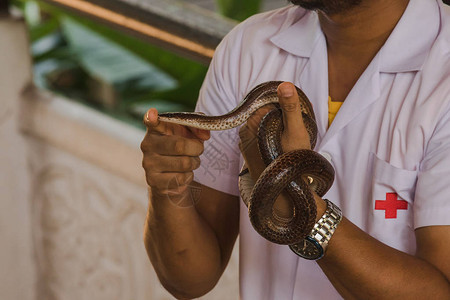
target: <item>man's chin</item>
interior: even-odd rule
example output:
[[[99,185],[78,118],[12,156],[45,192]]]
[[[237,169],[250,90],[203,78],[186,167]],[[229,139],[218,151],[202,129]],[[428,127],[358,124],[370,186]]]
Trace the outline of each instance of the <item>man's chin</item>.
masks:
[[[342,13],[350,10],[361,4],[362,0],[290,0],[290,2],[294,4],[309,10],[318,10],[330,15]]]
[[[319,10],[323,9],[326,5],[324,2],[328,2],[325,0],[291,0],[289,1],[295,5],[301,6],[303,8],[310,10]]]

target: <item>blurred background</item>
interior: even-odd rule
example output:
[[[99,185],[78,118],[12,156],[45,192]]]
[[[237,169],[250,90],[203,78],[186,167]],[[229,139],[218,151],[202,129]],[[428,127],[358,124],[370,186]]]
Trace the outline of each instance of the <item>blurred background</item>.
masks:
[[[255,13],[288,5],[285,0],[0,0],[0,300],[114,300],[173,299],[161,286],[147,257],[142,240],[148,193],[141,162],[142,156],[139,146],[145,132],[141,119],[148,108],[155,107],[160,111],[193,111],[199,90],[215,48],[223,37],[240,21]],[[238,299],[238,242],[228,267],[216,288],[201,299]]]
[[[173,41],[158,40],[162,34],[145,32],[144,25],[150,25],[203,46],[208,50],[213,50],[220,40],[236,23],[260,11],[280,7],[287,4],[287,0],[274,0],[270,1],[254,0],[239,1],[235,0],[198,0],[176,1],[131,0],[113,1],[50,1],[10,0],[13,14],[23,16],[29,31],[30,53],[33,63],[34,82],[37,87],[59,94],[129,123],[140,126],[143,113],[150,107],[155,107],[162,111],[178,111],[193,110],[198,95],[198,91],[205,75],[212,51],[208,53],[193,53],[188,45],[178,45]],[[122,21],[118,20],[120,15],[144,23],[130,30]],[[95,3],[97,8],[83,8],[84,3]],[[116,13],[118,16],[106,16],[108,11]]]
[[[215,48],[222,38],[240,21],[255,13],[287,5],[286,0],[44,0],[0,0],[0,241],[0,299],[4,300],[173,299],[160,285],[146,254],[142,240],[143,227],[147,205],[147,189],[141,164],[140,143],[145,133],[141,120],[144,113],[150,106],[162,111],[193,111],[199,90]],[[238,260],[236,248],[232,260],[217,287],[201,299],[238,299]]]

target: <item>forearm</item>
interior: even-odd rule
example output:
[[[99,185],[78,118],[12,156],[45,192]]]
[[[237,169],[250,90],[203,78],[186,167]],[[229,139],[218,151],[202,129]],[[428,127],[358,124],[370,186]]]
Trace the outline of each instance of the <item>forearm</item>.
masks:
[[[446,299],[450,299],[450,287],[447,278],[433,265],[419,258],[394,249],[371,237],[345,218],[343,218],[328,246],[326,256],[317,262],[332,283],[345,299]]]
[[[179,298],[189,298],[198,297],[212,289],[218,280],[222,272],[221,252],[218,241],[214,232],[193,206],[184,207],[180,205],[176,205],[166,197],[159,195],[154,195],[150,201],[144,233],[144,240],[149,257],[161,282],[170,293]]]

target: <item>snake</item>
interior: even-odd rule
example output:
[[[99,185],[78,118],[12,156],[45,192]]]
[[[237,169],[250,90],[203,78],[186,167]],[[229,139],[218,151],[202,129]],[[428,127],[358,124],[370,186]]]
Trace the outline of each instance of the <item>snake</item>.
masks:
[[[209,116],[199,112],[176,112],[162,113],[158,115],[159,120],[180,125],[213,131],[230,129],[242,125],[256,111],[265,105],[272,104],[274,108],[263,117],[258,127],[257,138],[260,155],[266,167],[256,182],[252,190],[249,199],[243,199],[248,208],[249,219],[254,229],[264,238],[274,243],[285,245],[295,245],[300,243],[311,231],[315,223],[317,210],[314,193],[322,198],[331,187],[334,180],[334,169],[326,158],[313,150],[301,149],[284,152],[281,143],[281,137],[283,130],[282,111],[278,102],[277,88],[283,81],[269,81],[260,84],[253,88],[234,109],[227,113],[219,116]],[[300,88],[296,87],[304,123],[309,136],[311,149],[315,147],[317,139],[317,126],[312,104]],[[292,209],[290,217],[280,216],[274,209],[275,200],[283,192],[292,203]]]

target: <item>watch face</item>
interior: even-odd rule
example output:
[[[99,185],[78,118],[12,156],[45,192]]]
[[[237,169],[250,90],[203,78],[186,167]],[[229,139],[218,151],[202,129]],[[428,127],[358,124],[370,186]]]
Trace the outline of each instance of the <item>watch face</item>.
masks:
[[[310,237],[308,235],[303,241],[297,244],[291,245],[289,246],[292,251],[298,255],[306,259],[312,260],[316,260],[321,258],[323,255],[323,249],[321,245],[316,241]]]

